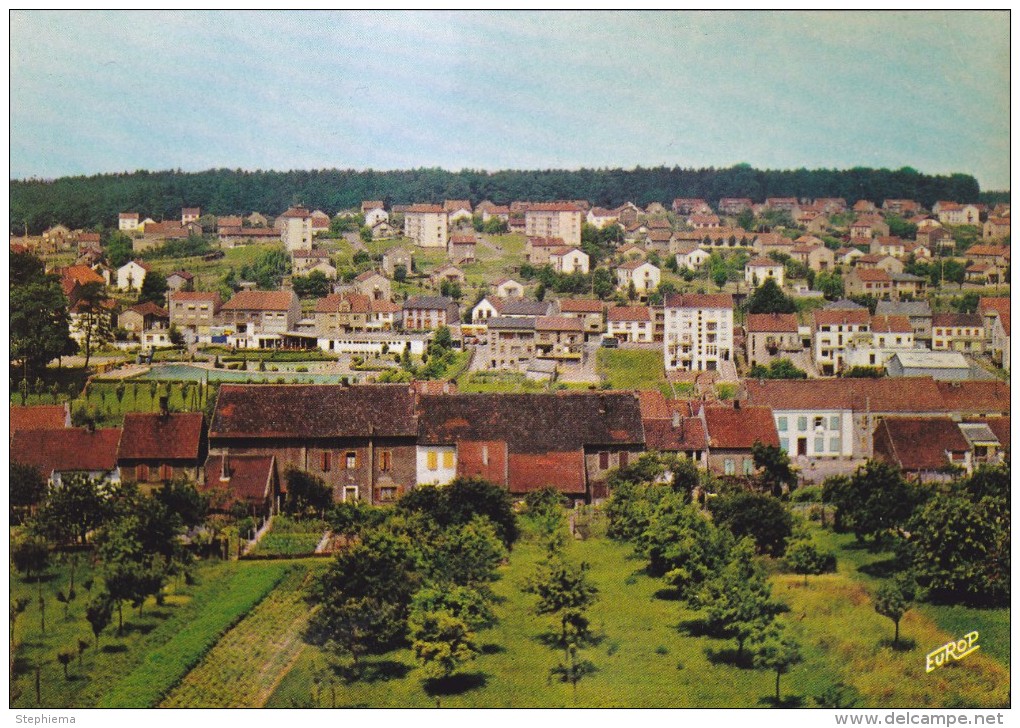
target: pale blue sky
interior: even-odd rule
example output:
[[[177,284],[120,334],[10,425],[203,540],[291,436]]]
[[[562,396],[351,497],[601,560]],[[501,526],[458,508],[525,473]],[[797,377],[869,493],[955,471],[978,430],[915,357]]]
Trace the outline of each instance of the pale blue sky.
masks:
[[[95,12],[13,12],[11,18],[11,176],[15,178],[150,169],[302,169],[336,167],[403,169],[424,166],[483,169],[730,165],[741,161],[767,168],[872,166],[974,174],[985,190],[1009,187],[1009,16],[1005,13],[541,13]]]

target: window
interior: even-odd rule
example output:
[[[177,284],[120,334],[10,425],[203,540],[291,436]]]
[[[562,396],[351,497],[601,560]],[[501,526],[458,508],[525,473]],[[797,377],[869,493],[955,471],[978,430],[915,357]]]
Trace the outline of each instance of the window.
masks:
[[[392,469],[392,452],[387,450],[379,452],[379,470],[382,472],[386,472]]]
[[[482,462],[483,466],[488,466],[489,462],[489,454],[487,445],[482,445]]]
[[[830,452],[834,454],[838,454],[841,450],[840,439],[839,437],[833,437],[829,439],[830,448]]]
[[[454,459],[454,453],[448,451],[443,453],[443,469],[451,469],[455,466]]]
[[[609,467],[609,453],[604,451],[599,453],[599,468],[602,470],[607,470]]]
[[[327,451],[321,452],[321,469],[324,473],[330,471],[331,467],[331,453]]]
[[[357,453],[353,451],[348,451],[345,455],[345,467],[348,469],[353,469],[357,467]]]
[[[840,427],[839,416],[835,415],[830,417],[830,430],[839,430]]]
[[[824,418],[820,416],[816,416],[814,419],[814,425],[815,429],[824,427]]]
[[[148,481],[149,477],[149,465],[141,464],[136,467],[136,480],[143,482]]]
[[[628,466],[629,461],[629,453],[625,452],[620,452],[619,457],[619,467],[623,468]]]
[[[729,475],[735,475],[735,464],[733,460],[729,458],[724,460],[724,474]]]
[[[814,452],[817,454],[824,452],[824,437],[815,437],[814,440]]]
[[[799,416],[798,419],[798,430],[802,432],[807,430],[807,416]]]
[[[160,465],[160,471],[159,478],[164,481],[168,481],[173,479],[173,467],[167,464]]]
[[[786,432],[788,428],[787,417],[778,417],[777,420],[777,427],[780,432]]]
[[[789,439],[784,437],[785,438],[780,438],[780,446],[783,451],[788,452],[789,450]]]
[[[433,471],[438,468],[438,454],[432,450],[427,453],[427,468]]]
[[[397,488],[390,486],[388,487],[381,487],[379,490],[379,499],[383,502],[387,502],[395,500],[397,495]]]
[[[752,475],[754,471],[754,467],[753,460],[745,458],[743,461],[743,474],[747,476]]]

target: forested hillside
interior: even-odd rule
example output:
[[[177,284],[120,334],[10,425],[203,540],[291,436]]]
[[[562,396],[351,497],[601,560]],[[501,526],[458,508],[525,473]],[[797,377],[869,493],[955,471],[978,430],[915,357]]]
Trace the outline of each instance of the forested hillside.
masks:
[[[155,219],[178,218],[182,206],[201,206],[204,212],[220,215],[247,213],[256,210],[273,216],[296,202],[334,214],[341,209],[356,206],[364,199],[382,199],[392,205],[466,198],[476,203],[486,198],[498,203],[520,200],[584,199],[601,206],[615,206],[629,200],[643,207],[654,200],[667,204],[675,197],[701,197],[714,205],[722,197],[748,197],[758,202],[767,197],[844,197],[849,203],[864,198],[880,203],[885,198],[915,199],[928,207],[937,200],[976,201],[981,191],[975,177],[966,174],[926,175],[909,168],[892,171],[883,169],[757,170],[745,164],[723,169],[657,168],[501,171],[417,169],[405,171],[340,170],[246,171],[222,169],[191,173],[176,171],[122,173],[51,180],[15,180],[11,182],[11,231],[22,232],[26,224],[32,234],[58,222],[74,228],[114,225],[120,211],[135,211]]]

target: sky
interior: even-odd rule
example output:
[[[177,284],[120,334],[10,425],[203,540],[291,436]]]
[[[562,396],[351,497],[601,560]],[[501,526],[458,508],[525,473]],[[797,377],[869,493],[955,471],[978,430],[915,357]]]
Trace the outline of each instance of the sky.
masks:
[[[984,189],[1009,189],[1009,14],[989,12],[736,12],[238,12],[12,11],[10,18],[10,178],[42,178],[144,169],[405,169],[421,167],[504,169],[751,165],[761,168],[912,167],[924,173],[972,173]]]

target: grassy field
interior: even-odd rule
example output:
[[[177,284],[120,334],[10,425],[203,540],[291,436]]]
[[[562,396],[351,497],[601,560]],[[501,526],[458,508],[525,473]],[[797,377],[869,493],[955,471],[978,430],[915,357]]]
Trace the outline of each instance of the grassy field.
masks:
[[[269,530],[258,543],[253,553],[260,555],[283,555],[306,554],[313,552],[327,530],[328,526],[324,520],[316,519],[295,520],[283,515],[276,515]]]
[[[38,597],[40,584],[11,575],[11,599],[30,599],[27,610],[19,616],[14,629],[15,654],[11,705],[15,707],[35,707],[34,668],[40,668],[40,705],[52,708],[110,706],[144,707],[155,704],[217,640],[219,636],[268,593],[290,567],[283,563],[228,563],[216,561],[199,564],[196,585],[170,584],[162,606],[149,599],[140,617],[136,610],[124,607],[124,633],[117,635],[116,621],[101,634],[99,650],[84,615],[89,596],[83,585],[92,575],[88,566],[80,562],[76,571],[76,598],[70,605],[65,619],[62,606],[54,597],[58,589],[68,590],[69,568],[65,565],[50,570],[41,584],[45,605],[46,630],[42,632]],[[67,679],[56,658],[59,651],[76,650],[79,639],[88,643],[80,668],[77,659],[69,666]],[[98,582],[92,588],[93,594],[102,587]]]
[[[437,696],[444,707],[759,707],[771,704],[775,675],[735,665],[733,642],[701,635],[697,613],[681,608],[659,580],[648,577],[628,546],[601,539],[572,543],[572,556],[591,563],[591,578],[600,588],[600,599],[590,612],[600,642],[583,653],[596,667],[596,673],[580,682],[576,703],[569,687],[547,679],[560,655],[543,644],[540,636],[550,625],[531,614],[533,598],[520,590],[541,553],[533,543],[518,544],[497,585],[499,625],[477,635],[483,654],[440,696],[426,692],[411,653],[406,649],[373,659],[368,680],[327,691],[322,678],[326,661],[316,648],[306,646],[269,700],[268,707],[320,706],[357,707],[422,707],[435,705]],[[811,577],[806,588],[800,576],[778,574],[772,578],[774,594],[791,608],[779,618],[801,645],[804,661],[781,679],[784,705],[811,707],[824,688],[841,681],[860,691],[860,707],[1002,706],[1009,702],[1008,651],[984,650],[1001,637],[1008,643],[1008,610],[987,611],[975,622],[975,610],[921,607],[908,612],[901,625],[901,646],[892,649],[892,622],[874,612],[868,590],[868,576],[857,569],[888,555],[861,561],[843,537],[835,537],[841,556],[839,574]],[[982,651],[954,666],[926,675],[924,654],[970,629],[982,630]]]
[[[311,613],[305,598],[305,591],[311,578],[327,567],[325,561],[310,561],[289,571],[276,589],[224,636],[196,667],[188,673],[161,703],[159,707],[261,707],[303,648],[300,635]]]
[[[640,390],[660,390],[668,397],[673,397],[670,388],[665,379],[662,352],[658,350],[634,349],[610,349],[600,348],[597,353],[596,370],[613,389]]]
[[[474,372],[469,375],[458,379],[458,390],[462,393],[538,393],[552,391],[560,389],[583,390],[587,391],[592,385],[581,383],[572,383],[560,382],[552,383],[529,380],[523,373],[513,372]]]

